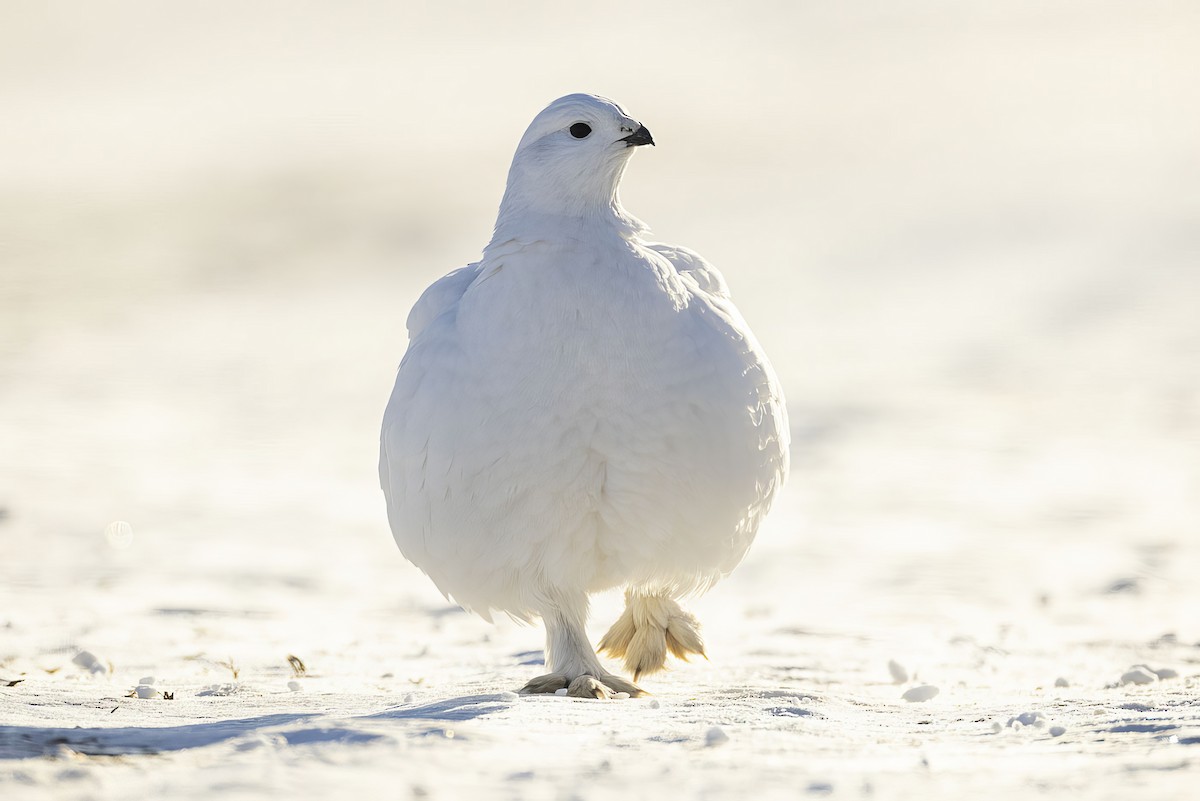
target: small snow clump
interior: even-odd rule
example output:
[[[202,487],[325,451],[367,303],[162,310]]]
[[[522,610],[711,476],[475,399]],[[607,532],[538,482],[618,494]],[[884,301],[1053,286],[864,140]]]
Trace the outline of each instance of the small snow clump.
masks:
[[[1121,685],[1131,684],[1144,685],[1153,683],[1158,680],[1158,676],[1143,666],[1135,666],[1122,675],[1120,681]]]
[[[1001,726],[999,722],[993,723],[992,731],[999,734],[1006,727],[1015,732],[1028,728],[1033,729],[1046,729],[1052,737],[1058,737],[1066,732],[1066,727],[1056,724],[1050,726],[1050,721],[1044,713],[1039,711],[1028,711],[1009,718],[1005,726]]]
[[[938,687],[931,685],[919,685],[908,690],[902,695],[902,699],[908,702],[913,703],[927,702],[937,696],[940,691]]]
[[[729,736],[718,726],[713,726],[706,731],[705,738],[705,745],[708,747],[713,747],[721,745],[729,740]]]
[[[197,696],[228,696],[236,694],[239,689],[239,685],[235,683],[226,683],[222,684],[214,684],[206,686],[197,692]]]
[[[93,674],[104,674],[108,672],[108,667],[100,662],[100,661],[92,652],[84,650],[79,652],[73,657],[72,662],[83,669],[88,671]]]

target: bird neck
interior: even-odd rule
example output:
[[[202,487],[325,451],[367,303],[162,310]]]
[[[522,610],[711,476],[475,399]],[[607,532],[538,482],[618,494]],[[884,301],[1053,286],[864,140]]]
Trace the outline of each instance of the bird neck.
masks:
[[[647,230],[646,226],[626,211],[621,204],[617,189],[623,165],[611,176],[595,176],[591,182],[579,176],[558,176],[544,173],[530,175],[514,164],[510,171],[505,193],[500,206],[492,239],[485,252],[512,240],[525,241],[568,238],[587,239],[615,235],[629,240]]]
[[[596,213],[580,214],[565,214],[560,211],[547,211],[528,208],[517,210],[501,207],[491,241],[485,249],[485,254],[504,244],[514,241],[556,241],[566,239],[593,241],[609,238],[629,240],[648,230],[646,226],[626,211],[614,197],[613,203]]]

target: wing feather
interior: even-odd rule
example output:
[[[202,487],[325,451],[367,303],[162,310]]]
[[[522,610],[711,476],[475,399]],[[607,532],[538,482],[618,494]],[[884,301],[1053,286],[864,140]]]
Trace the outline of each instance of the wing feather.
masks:
[[[790,430],[785,399],[778,379],[762,348],[733,302],[727,285],[721,273],[696,252],[687,248],[659,243],[649,243],[645,246],[666,258],[685,281],[695,287],[697,297],[704,301],[700,306],[701,317],[716,325],[729,336],[737,340],[745,376],[751,379],[747,405],[757,430],[761,460],[758,475],[760,494],[758,501],[752,508],[746,525],[752,533],[762,516],[769,510],[772,500],[784,482],[790,469]]]
[[[406,323],[410,341],[414,339],[435,319],[443,313],[457,305],[468,288],[481,273],[482,264],[477,262],[450,272],[429,286],[422,294],[409,313]]]
[[[478,262],[452,271],[429,286],[421,295],[410,311],[406,323],[409,336],[409,346],[401,363],[408,359],[414,342],[431,323],[444,313],[454,310],[469,287],[480,275],[482,264]],[[393,489],[390,480],[390,472],[386,447],[386,436],[381,436],[379,468],[380,484],[391,505]],[[385,435],[388,423],[394,423],[401,407],[393,395],[385,414]]]
[[[691,279],[699,289],[711,296],[727,299],[731,296],[726,283],[720,272],[706,261],[696,252],[684,247],[655,243],[647,243],[647,248],[662,255],[673,265],[680,276]]]

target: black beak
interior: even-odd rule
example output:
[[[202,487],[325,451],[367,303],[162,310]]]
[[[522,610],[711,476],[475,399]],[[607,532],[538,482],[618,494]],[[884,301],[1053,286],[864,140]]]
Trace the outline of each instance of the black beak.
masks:
[[[646,145],[656,145],[649,130],[642,124],[631,134],[619,140],[627,143],[627,147]]]

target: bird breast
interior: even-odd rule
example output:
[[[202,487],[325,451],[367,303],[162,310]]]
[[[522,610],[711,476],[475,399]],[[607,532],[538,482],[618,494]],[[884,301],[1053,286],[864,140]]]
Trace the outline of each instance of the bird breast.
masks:
[[[404,419],[385,431],[385,443],[402,469],[391,498],[402,524],[393,526],[404,554],[464,605],[521,611],[530,574],[591,591],[630,582],[679,587],[706,583],[735,566],[748,546],[778,468],[760,437],[765,383],[774,381],[750,336],[657,254],[624,240],[605,248],[534,243],[485,264],[452,313],[440,316],[414,339],[396,382]]]

